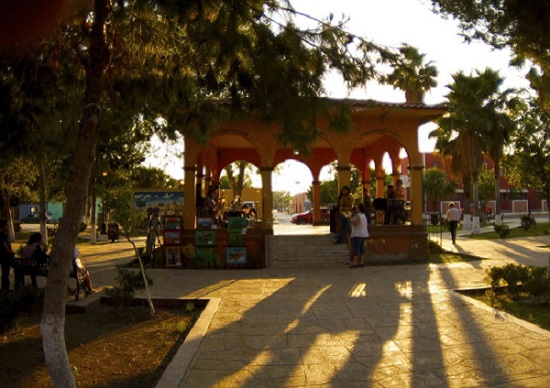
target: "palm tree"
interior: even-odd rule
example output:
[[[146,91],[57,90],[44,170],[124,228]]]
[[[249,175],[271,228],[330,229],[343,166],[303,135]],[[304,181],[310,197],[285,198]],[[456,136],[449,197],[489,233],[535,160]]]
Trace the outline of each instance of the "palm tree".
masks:
[[[505,140],[505,136],[496,136],[495,132],[499,130],[501,135],[504,133],[501,128],[509,128],[507,122],[497,109],[499,98],[498,89],[503,80],[498,73],[491,69],[487,69],[482,72],[477,70],[475,75],[467,76],[461,72],[453,75],[454,82],[448,86],[451,91],[447,96],[449,103],[449,114],[439,120],[437,129],[431,133],[430,137],[437,137],[436,147],[444,155],[452,156],[455,169],[460,169],[463,179],[465,194],[465,215],[470,213],[466,193],[471,180],[473,199],[473,233],[479,233],[479,205],[478,172],[483,163],[483,151],[493,150],[502,149]],[[469,218],[465,217],[465,228]]]
[[[425,54],[420,54],[416,48],[403,43],[399,50],[401,56],[398,56],[393,63],[393,73],[383,77],[381,82],[392,85],[397,89],[405,90],[405,97],[407,102],[412,102],[423,103],[424,93],[428,91],[433,87],[437,86],[436,78],[438,74],[437,68],[430,62],[424,63]]]
[[[492,118],[492,124],[488,131],[488,136],[485,138],[486,142],[486,151],[489,156],[494,162],[495,198],[495,222],[498,224],[502,223],[500,197],[500,186],[501,162],[504,156],[504,148],[510,141],[511,135],[516,131],[516,122],[506,113],[506,109],[514,109],[518,103],[517,97],[513,96],[516,91],[513,89],[508,89],[501,93],[498,93],[498,88],[504,80],[498,76],[494,97],[493,95],[486,107],[488,111],[488,115]]]

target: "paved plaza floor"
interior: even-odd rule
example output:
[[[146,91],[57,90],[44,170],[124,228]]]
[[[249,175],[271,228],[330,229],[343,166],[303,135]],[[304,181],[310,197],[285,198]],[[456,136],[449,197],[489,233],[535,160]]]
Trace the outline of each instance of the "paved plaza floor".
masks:
[[[476,255],[488,260],[442,265],[415,265],[369,266],[351,270],[344,265],[324,268],[280,267],[257,270],[187,270],[151,269],[147,271],[154,281],[152,295],[158,297],[204,298],[216,301],[187,343],[186,347],[159,387],[426,387],[550,387],[550,333],[481,304],[459,296],[453,289],[485,286],[485,268],[517,262],[528,265],[548,265],[550,237],[497,240],[476,240],[464,237],[469,232],[462,232],[455,245],[450,244],[449,233],[444,233],[442,244],[445,249]],[[113,284],[116,263],[125,262],[131,255],[130,244],[122,242],[83,246],[81,250],[92,273],[95,287]]]

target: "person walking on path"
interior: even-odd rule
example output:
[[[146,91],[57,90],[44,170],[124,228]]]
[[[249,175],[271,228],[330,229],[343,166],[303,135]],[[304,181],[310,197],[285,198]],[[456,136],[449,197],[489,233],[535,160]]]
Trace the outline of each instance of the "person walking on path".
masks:
[[[350,227],[350,221],[351,213],[354,203],[354,198],[349,187],[344,185],[341,190],[338,205],[340,216],[340,228],[338,236],[334,244],[343,244],[345,240]]]
[[[445,218],[448,222],[452,240],[452,243],[455,244],[456,242],[456,231],[459,223],[462,216],[461,212],[457,209],[455,208],[455,204],[451,201],[448,206],[449,207],[445,215]]]
[[[365,215],[365,206],[361,203],[352,209],[354,214],[351,219],[351,243],[354,255],[353,263],[350,268],[364,267],[365,253],[365,241],[369,236],[367,219]]]

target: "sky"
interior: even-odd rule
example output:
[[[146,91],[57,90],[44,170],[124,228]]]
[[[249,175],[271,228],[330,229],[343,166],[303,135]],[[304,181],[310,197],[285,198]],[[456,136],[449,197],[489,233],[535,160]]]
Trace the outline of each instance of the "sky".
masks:
[[[528,83],[523,76],[529,69],[516,70],[508,66],[511,56],[509,51],[495,51],[482,42],[465,43],[459,35],[458,23],[453,20],[446,20],[430,11],[430,1],[423,0],[293,0],[292,5],[298,10],[323,20],[331,12],[337,20],[343,15],[348,16],[347,30],[381,45],[398,49],[404,42],[415,47],[425,56],[425,61],[431,61],[439,70],[438,85],[425,95],[425,104],[435,104],[445,102],[445,96],[448,92],[447,86],[452,82],[452,74],[462,71],[468,75],[477,70],[483,70],[488,67],[499,71],[505,79],[503,87],[528,88]],[[325,79],[326,95],[332,98],[345,98],[368,99],[390,102],[405,102],[404,92],[370,82],[366,87],[348,91],[339,76],[332,74]],[[282,168],[280,173],[273,177],[273,190],[283,190],[295,193],[307,190],[311,183],[311,174],[305,165],[294,162]],[[180,158],[173,159],[168,156],[163,157],[167,172],[180,180],[183,176],[182,163]],[[433,150],[434,141],[428,139],[427,134],[434,128],[429,126],[419,129],[419,140],[422,152],[429,152]]]

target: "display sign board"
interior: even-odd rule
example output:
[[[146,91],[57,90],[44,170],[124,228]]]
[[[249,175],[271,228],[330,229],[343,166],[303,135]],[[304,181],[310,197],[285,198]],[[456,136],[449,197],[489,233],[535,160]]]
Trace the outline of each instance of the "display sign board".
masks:
[[[244,247],[227,247],[226,254],[226,263],[229,264],[246,264],[246,248]]]

